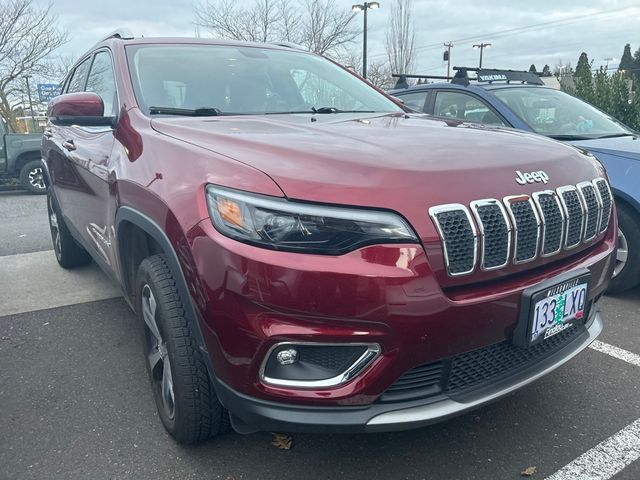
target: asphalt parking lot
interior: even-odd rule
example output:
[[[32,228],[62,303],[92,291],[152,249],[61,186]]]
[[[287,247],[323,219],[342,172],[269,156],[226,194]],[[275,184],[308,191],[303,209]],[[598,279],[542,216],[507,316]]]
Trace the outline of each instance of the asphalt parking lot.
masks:
[[[187,478],[232,480],[305,478],[338,479],[517,479],[530,466],[533,479],[640,479],[640,301],[640,288],[616,297],[606,297],[599,303],[607,325],[597,344],[551,374],[503,400],[453,420],[410,432],[360,435],[293,435],[293,448],[283,451],[271,445],[272,435],[268,432],[242,436],[233,432],[196,447],[181,447],[169,438],[158,419],[148,385],[134,317],[114,287],[94,265],[76,272],[65,272],[58,268],[51,250],[44,197],[8,191],[0,194],[0,479],[158,479]]]

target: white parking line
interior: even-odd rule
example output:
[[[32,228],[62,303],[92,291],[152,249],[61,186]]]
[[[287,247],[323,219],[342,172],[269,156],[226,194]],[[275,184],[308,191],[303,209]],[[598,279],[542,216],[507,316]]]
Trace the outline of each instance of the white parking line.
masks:
[[[638,355],[618,347],[596,340],[590,346],[590,348],[613,357],[624,361],[636,366],[640,366],[640,355]]]
[[[607,480],[611,478],[640,457],[640,419],[637,420],[588,451],[546,479],[547,480]]]

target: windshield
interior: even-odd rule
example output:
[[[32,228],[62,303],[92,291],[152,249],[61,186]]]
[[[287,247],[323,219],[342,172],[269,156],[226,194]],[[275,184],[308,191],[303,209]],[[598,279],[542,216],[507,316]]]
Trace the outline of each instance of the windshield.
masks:
[[[552,137],[602,138],[600,137],[631,134],[632,132],[614,119],[585,102],[563,92],[547,88],[525,87],[492,90],[492,93],[505,104],[537,133]]]
[[[137,101],[143,112],[157,114],[184,114],[192,111],[200,116],[205,108],[218,115],[231,114],[324,113],[354,112],[402,112],[396,104],[358,78],[322,57],[302,52],[243,46],[215,45],[167,45],[140,45],[127,47],[127,55]]]

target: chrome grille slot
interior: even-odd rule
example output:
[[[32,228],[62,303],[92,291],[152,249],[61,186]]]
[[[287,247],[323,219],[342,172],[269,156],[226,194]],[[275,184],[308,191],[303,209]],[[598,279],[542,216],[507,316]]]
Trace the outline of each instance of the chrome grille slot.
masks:
[[[567,222],[565,232],[565,241],[564,243],[565,249],[573,249],[581,243],[585,217],[585,212],[584,207],[576,188],[573,186],[565,186],[557,189],[558,195],[564,210]]]
[[[435,224],[442,245],[444,261],[449,276],[458,276],[473,273],[478,265],[482,271],[489,271],[503,268],[510,264],[521,264],[532,261],[539,257],[550,257],[588,242],[604,234],[610,225],[614,200],[608,181],[600,177],[592,181],[536,192],[530,196],[525,194],[505,197],[501,200],[489,198],[470,202],[469,207],[458,203],[436,206],[429,208],[429,214]]]
[[[599,197],[602,208],[602,211],[598,228],[598,234],[604,233],[608,229],[613,205],[613,198],[607,181],[603,178],[598,178],[592,182],[596,188],[596,193]]]
[[[520,196],[506,197],[504,201],[508,213],[514,226],[514,263],[517,264],[528,262],[534,260],[537,255],[540,236],[540,219],[531,198],[525,195]]]
[[[466,207],[460,204],[451,204],[430,208],[429,213],[435,224],[441,240],[448,273],[451,277],[470,273],[475,269],[477,253],[477,233],[475,225]]]
[[[582,198],[586,211],[586,217],[583,241],[587,242],[596,236],[599,222],[599,218],[601,211],[598,197],[597,196],[593,184],[589,182],[582,182],[577,185],[578,191]]]
[[[477,221],[479,227],[481,243],[480,265],[482,270],[491,270],[500,268],[506,266],[508,263],[511,244],[511,226],[503,206],[497,199],[486,199],[472,202],[471,207],[472,212]]]
[[[539,210],[542,227],[542,239],[541,256],[546,257],[558,253],[562,248],[563,233],[565,224],[565,216],[559,201],[554,191],[548,190],[549,191],[538,192],[533,194],[534,201]]]

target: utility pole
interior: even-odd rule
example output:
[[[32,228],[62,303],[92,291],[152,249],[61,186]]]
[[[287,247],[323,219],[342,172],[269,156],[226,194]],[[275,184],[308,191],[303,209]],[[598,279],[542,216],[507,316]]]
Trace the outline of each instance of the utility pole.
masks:
[[[26,74],[25,78],[26,80],[27,92],[32,122],[32,127],[35,132],[36,129],[36,122],[33,110],[33,107],[31,95],[29,81],[30,76]]]
[[[447,51],[445,53],[447,64],[447,77],[450,77],[451,59],[451,49],[454,45],[450,42],[446,43],[444,43],[443,46],[447,47]]]

